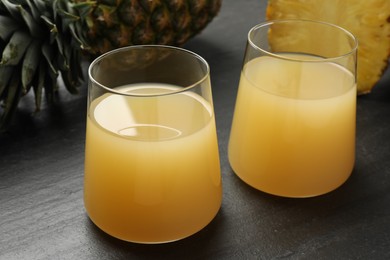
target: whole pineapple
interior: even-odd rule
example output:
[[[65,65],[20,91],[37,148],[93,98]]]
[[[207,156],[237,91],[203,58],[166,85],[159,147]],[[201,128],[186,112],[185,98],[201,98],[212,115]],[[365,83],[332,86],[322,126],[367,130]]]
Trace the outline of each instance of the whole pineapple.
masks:
[[[131,45],[144,44],[160,44],[180,46],[203,29],[217,14],[221,5],[221,0],[97,0],[93,1],[87,0],[0,0],[0,130],[5,128],[12,118],[21,97],[33,89],[35,98],[36,110],[40,109],[43,95],[50,103],[58,88],[57,79],[60,74],[65,86],[71,93],[77,93],[77,86],[82,80],[81,58],[85,53],[93,57],[115,48]]]
[[[348,30],[354,34],[359,41],[358,54],[357,81],[357,88],[358,94],[364,94],[369,93],[383,74],[388,65],[390,52],[390,0],[327,0],[325,1],[311,0],[298,1],[294,0],[268,0],[268,4],[266,16],[268,20],[281,19],[299,19],[320,20],[336,24]]]

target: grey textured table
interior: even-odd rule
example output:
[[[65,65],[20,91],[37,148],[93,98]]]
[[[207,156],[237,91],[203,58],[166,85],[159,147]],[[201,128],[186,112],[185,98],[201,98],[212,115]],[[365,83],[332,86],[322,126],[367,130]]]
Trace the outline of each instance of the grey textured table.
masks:
[[[351,178],[340,188],[323,196],[307,199],[289,199],[270,196],[251,188],[239,180],[229,167],[226,150],[247,33],[252,26],[264,20],[265,0],[225,0],[219,15],[202,33],[188,43],[185,47],[203,56],[210,64],[220,149],[224,193],[222,208],[216,217],[205,229],[186,239],[173,243],[158,245],[141,245],[123,242],[106,235],[93,225],[85,213],[82,196],[85,130],[86,86],[80,89],[80,95],[73,96],[62,90],[59,95],[60,102],[50,109],[45,107],[37,116],[31,117],[32,98],[24,98],[10,132],[0,135],[0,259],[171,259],[390,259],[390,71],[378,84],[370,95],[358,97],[357,120],[357,162]]]

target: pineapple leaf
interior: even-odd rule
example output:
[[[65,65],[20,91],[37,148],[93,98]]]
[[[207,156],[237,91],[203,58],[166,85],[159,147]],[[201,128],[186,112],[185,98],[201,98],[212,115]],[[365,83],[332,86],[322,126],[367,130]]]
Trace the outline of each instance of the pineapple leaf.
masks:
[[[20,19],[22,18],[20,13],[19,10],[18,6],[20,6],[20,4],[16,4],[9,2],[11,1],[6,0],[2,0],[3,5],[4,5],[10,14],[14,19]]]
[[[42,14],[41,18],[48,26],[50,30],[49,30],[51,34],[51,36],[58,34],[58,29],[55,23],[53,23],[47,16],[43,16]],[[54,39],[51,39],[51,43],[52,41]]]
[[[78,43],[81,49],[85,49],[86,48],[84,43],[76,32],[75,25],[73,24],[69,24],[69,28],[71,33],[74,38]]]
[[[67,44],[68,45],[64,45],[63,51],[64,57],[68,64],[68,66],[72,66],[72,64],[69,64],[68,60],[69,61],[71,60],[71,56],[72,46],[71,46]]]
[[[37,10],[39,15],[38,17],[34,16],[37,20],[40,15],[48,15],[48,10],[46,5],[47,1],[41,0],[28,0],[28,2],[30,2],[34,5]]]
[[[67,27],[69,24],[79,20],[80,18],[80,17],[65,10],[65,8],[68,9],[67,6],[60,6],[60,4],[56,7],[59,15],[61,16],[63,24],[63,27]],[[60,1],[60,3],[65,3],[62,1]]]
[[[55,92],[58,90],[57,77],[58,79],[58,72],[54,72],[51,70],[49,70],[45,69],[44,80],[44,86],[43,86],[45,90],[45,96],[48,103],[52,103],[53,101]]]
[[[73,38],[78,44],[81,49],[86,49],[86,41],[83,37],[84,32],[80,26],[74,25],[81,21],[80,16],[75,13],[74,4],[67,1],[56,1],[57,3],[57,11],[61,18],[62,25],[62,29],[67,28],[70,32]],[[86,12],[86,9],[83,9],[83,12]]]
[[[97,2],[95,1],[84,1],[86,2],[77,3],[72,6],[77,10],[78,15],[81,17],[87,17],[92,11],[92,9],[95,5],[96,7]]]
[[[53,19],[56,20],[57,18],[57,10],[58,0],[53,0],[51,10],[52,8],[53,14]]]
[[[81,60],[81,54],[80,52],[73,49],[73,55],[77,57],[70,60],[74,63],[71,64],[71,67],[75,69],[71,70],[72,74],[74,79],[78,81],[84,81],[84,77],[83,70],[81,62],[77,62]]]
[[[80,23],[74,23],[73,26],[74,34],[71,30],[72,36],[73,36],[77,39],[76,40],[79,44],[79,48],[83,50],[90,50],[90,47],[88,43],[88,39],[86,38],[85,29]]]
[[[28,33],[27,33],[23,31],[16,31],[11,37],[9,42],[8,43],[5,47],[2,54],[2,60],[0,61],[0,65],[16,65],[19,63],[31,41],[31,38]]]
[[[28,90],[28,87],[32,81],[36,72],[38,66],[39,60],[39,52],[41,43],[38,41],[33,41],[32,43],[27,50],[25,55],[24,57],[22,69],[22,79],[23,93],[26,94]]]
[[[5,41],[19,28],[18,24],[16,23],[15,22],[13,19],[6,16],[0,16],[0,38]]]
[[[74,81],[73,80],[72,75],[70,70],[66,70],[61,73],[64,84],[66,88],[69,92],[73,94],[77,94],[78,92],[78,88],[77,90],[76,85]]]
[[[6,66],[0,65],[0,96],[1,98],[4,91],[7,87],[9,82],[10,77],[11,79],[12,70],[13,72],[13,67],[11,66]]]
[[[68,59],[65,54],[64,51],[64,47],[65,46],[67,46],[66,44],[64,45],[63,43],[62,35],[61,34],[57,34],[57,35],[55,38],[55,39],[57,46],[58,50],[60,54],[58,58],[59,58],[59,65],[61,69],[69,69],[69,66],[67,60]]]
[[[43,89],[45,84],[45,75],[46,71],[42,61],[41,61],[39,65],[38,77],[37,84],[34,84],[33,89],[34,89],[35,101],[36,111],[39,111],[41,106]]]
[[[42,31],[39,26],[35,21],[32,15],[28,12],[20,5],[18,5],[17,8],[18,8],[25,23],[29,29],[31,35],[38,35],[42,34]]]
[[[10,122],[18,103],[21,96],[21,86],[19,77],[19,73],[15,73],[15,70],[14,72],[9,85],[8,86],[7,94],[4,105],[4,110],[0,118],[0,129],[1,131],[5,129]]]
[[[25,0],[11,0],[11,2],[17,5],[21,5],[25,3]]]
[[[58,76],[58,73],[56,68],[53,64],[52,61],[53,53],[52,55],[52,50],[50,44],[45,43],[47,44],[43,44],[42,49],[42,53],[46,60],[50,68],[50,72]]]
[[[31,1],[33,0],[26,0],[27,3],[31,11],[32,16],[35,21],[38,21],[40,16],[45,12],[45,8],[39,8],[38,4],[39,0]]]
[[[80,17],[76,15],[70,13],[62,9],[58,9],[59,13],[64,19],[63,21],[65,26],[69,23],[75,22],[76,21],[80,19]]]
[[[26,0],[26,2],[28,6],[32,16],[34,20],[39,20],[40,15],[41,15],[35,4],[35,3],[30,0]]]

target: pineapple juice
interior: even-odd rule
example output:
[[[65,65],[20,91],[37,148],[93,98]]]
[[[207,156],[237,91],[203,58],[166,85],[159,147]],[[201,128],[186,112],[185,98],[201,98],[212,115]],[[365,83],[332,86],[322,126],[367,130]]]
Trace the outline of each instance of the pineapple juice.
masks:
[[[356,87],[353,75],[339,65],[324,62],[318,63],[294,62],[268,57],[261,57],[248,62],[244,67],[241,78],[229,144],[229,161],[234,171],[241,179],[257,189],[273,194],[290,197],[306,197],[322,194],[337,188],[348,178],[352,171],[355,157],[355,143]],[[305,57],[310,60],[314,57]]]
[[[106,94],[92,102],[87,120],[84,199],[87,212],[94,223],[107,233],[127,241],[147,243],[167,242],[186,237],[198,231],[209,223],[220,208],[222,191],[221,186],[219,157],[214,117],[209,104],[196,94],[183,92],[175,95],[140,98],[123,97],[118,95]],[[149,84],[148,86],[127,87],[126,91],[141,94],[159,93],[172,90],[173,87]]]

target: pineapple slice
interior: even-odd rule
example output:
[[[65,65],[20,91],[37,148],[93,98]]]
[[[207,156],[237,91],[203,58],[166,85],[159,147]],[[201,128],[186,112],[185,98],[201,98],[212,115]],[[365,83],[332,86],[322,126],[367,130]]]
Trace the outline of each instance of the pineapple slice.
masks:
[[[388,64],[388,60],[390,52],[390,0],[329,0],[325,1],[311,0],[268,0],[266,16],[267,20],[288,19],[305,19],[326,21],[340,26],[352,32],[358,40],[359,44],[358,55],[358,66],[357,70],[358,94],[368,94],[383,74]]]

